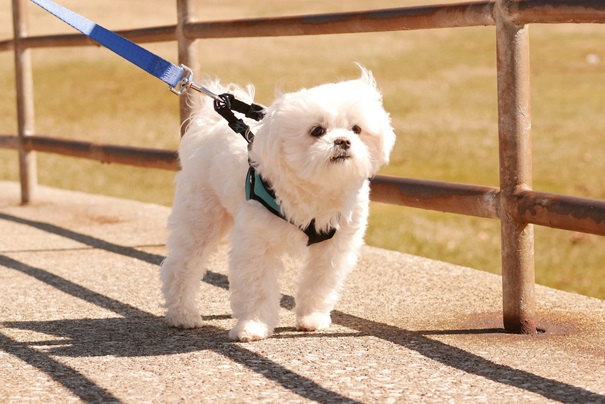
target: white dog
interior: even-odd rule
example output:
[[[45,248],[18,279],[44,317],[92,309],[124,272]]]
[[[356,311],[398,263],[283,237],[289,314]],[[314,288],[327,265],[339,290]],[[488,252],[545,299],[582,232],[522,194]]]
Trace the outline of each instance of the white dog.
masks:
[[[331,325],[330,314],[338,299],[346,277],[356,264],[367,223],[369,196],[369,179],[388,161],[395,139],[389,116],[383,109],[382,98],[371,72],[363,69],[360,79],[320,86],[282,95],[266,109],[264,120],[250,124],[255,137],[249,151],[245,139],[233,132],[207,101],[192,121],[178,148],[182,169],[176,176],[176,192],[173,209],[168,222],[170,233],[168,244],[169,253],[161,268],[167,320],[171,325],[186,328],[201,327],[203,322],[196,306],[196,297],[209,255],[225,235],[233,228],[229,261],[229,276],[231,307],[237,323],[228,336],[235,340],[250,341],[268,338],[277,324],[280,299],[278,281],[284,253],[305,252],[306,260],[295,297],[297,328],[304,331],[321,330]],[[209,83],[208,87],[217,93],[230,92],[244,102],[252,102],[254,89],[250,86],[245,91],[233,85],[223,89],[218,83]]]

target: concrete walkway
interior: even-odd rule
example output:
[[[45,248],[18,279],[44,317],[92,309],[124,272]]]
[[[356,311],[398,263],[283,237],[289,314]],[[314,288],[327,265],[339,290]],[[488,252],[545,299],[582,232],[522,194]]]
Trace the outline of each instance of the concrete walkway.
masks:
[[[0,181],[0,403],[143,402],[268,402],[285,403],[308,402],[438,402],[605,402],[605,302],[538,286],[537,297],[543,334],[533,337],[502,334],[499,310],[501,303],[500,277],[467,268],[368,247],[333,315],[334,324],[328,331],[310,334],[294,330],[292,287],[296,274],[294,262],[284,274],[281,322],[274,337],[257,343],[230,343],[226,333],[233,324],[228,303],[225,245],[213,260],[202,283],[200,304],[207,326],[197,330],[180,330],[167,327],[163,320],[157,267],[165,255],[165,222],[170,209],[149,204],[40,187],[35,204],[19,207],[18,185]]]

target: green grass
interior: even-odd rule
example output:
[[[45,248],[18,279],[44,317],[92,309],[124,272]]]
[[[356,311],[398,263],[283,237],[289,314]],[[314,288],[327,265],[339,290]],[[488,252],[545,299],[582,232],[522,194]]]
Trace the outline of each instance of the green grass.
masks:
[[[233,39],[199,41],[201,64],[204,72],[225,82],[255,83],[259,102],[269,103],[276,89],[290,90],[357,75],[356,61],[374,70],[398,136],[391,165],[383,170],[384,174],[498,186],[497,113],[494,27],[477,28],[312,37]],[[604,116],[602,107],[605,96],[605,27],[597,25],[540,25],[530,27],[534,184],[534,189],[605,200],[605,184],[600,177],[605,170]],[[179,142],[177,100],[164,85],[102,49],[93,48],[34,50],[36,127],[39,134],[101,142],[175,149]],[[500,272],[499,222],[373,203],[367,240],[369,244],[464,265],[496,273]],[[47,154],[38,154],[39,180],[41,184],[171,205],[173,172],[105,164]],[[605,238],[544,228],[536,228],[536,275],[538,283],[604,299]],[[240,1],[214,0],[204,5],[204,18],[219,19],[365,8],[365,2],[263,2],[262,8]],[[0,56],[0,133],[16,132],[12,54],[3,52]],[[14,180],[18,177],[15,151],[0,150],[0,178]],[[110,28],[131,26],[125,16],[115,18],[115,7],[98,7],[90,17],[114,23]],[[176,60],[175,44],[145,45],[170,60]],[[171,6],[157,2],[166,13],[165,21],[156,15],[145,17],[157,24],[173,24],[175,12],[167,13]],[[10,10],[0,10],[0,38],[8,37],[5,23]],[[593,65],[586,60],[591,53],[603,60]],[[384,1],[377,6],[392,7],[392,2]],[[144,21],[137,21],[135,26],[145,26]]]

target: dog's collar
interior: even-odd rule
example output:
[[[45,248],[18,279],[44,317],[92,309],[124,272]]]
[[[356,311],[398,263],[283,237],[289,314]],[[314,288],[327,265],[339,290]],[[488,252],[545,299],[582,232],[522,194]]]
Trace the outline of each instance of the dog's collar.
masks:
[[[276,200],[276,196],[271,188],[261,176],[256,171],[251,165],[247,173],[246,184],[246,199],[258,201],[268,210],[275,215],[285,220],[287,220]],[[298,228],[307,235],[308,239],[307,246],[327,240],[332,238],[336,232],[336,228],[331,228],[326,232],[318,232],[315,227],[315,221],[314,218],[306,228]]]

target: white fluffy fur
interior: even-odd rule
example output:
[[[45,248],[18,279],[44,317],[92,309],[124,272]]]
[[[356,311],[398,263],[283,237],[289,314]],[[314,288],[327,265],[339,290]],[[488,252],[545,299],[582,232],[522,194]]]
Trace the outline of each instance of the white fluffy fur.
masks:
[[[270,336],[277,324],[280,298],[278,283],[284,253],[305,253],[306,259],[298,285],[295,310],[298,330],[313,331],[328,327],[331,323],[330,314],[337,301],[347,275],[355,266],[367,223],[370,179],[388,160],[395,138],[388,115],[383,109],[381,96],[371,73],[363,68],[360,79],[320,86],[282,95],[269,106],[261,123],[249,122],[256,136],[250,153],[243,138],[230,130],[223,119],[212,110],[211,101],[205,102],[192,120],[179,148],[182,169],[176,176],[176,191],[173,209],[168,222],[170,233],[168,244],[169,253],[161,268],[167,320],[173,326],[188,328],[201,327],[203,322],[196,306],[196,298],[208,258],[222,238],[232,230],[229,270],[231,308],[237,323],[229,334],[230,338],[243,341],[259,340]],[[314,219],[318,229],[337,228],[334,238],[306,247],[306,234],[294,225],[273,215],[256,201],[246,201],[244,188],[249,156],[262,177],[270,183],[282,208],[290,222],[305,227]],[[243,101],[253,102],[253,87],[244,90],[232,85],[224,88],[216,82],[206,85],[217,93],[230,92]],[[327,132],[318,138],[309,134],[315,126],[323,126]],[[340,146],[344,141],[351,145],[347,150]],[[355,124],[362,130],[358,135],[353,130]]]

